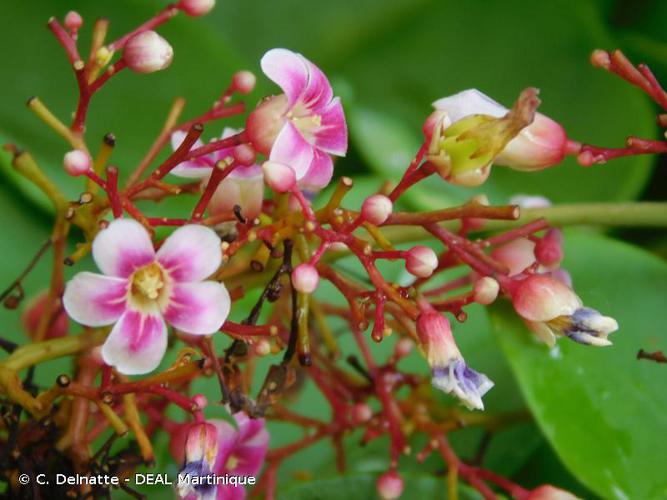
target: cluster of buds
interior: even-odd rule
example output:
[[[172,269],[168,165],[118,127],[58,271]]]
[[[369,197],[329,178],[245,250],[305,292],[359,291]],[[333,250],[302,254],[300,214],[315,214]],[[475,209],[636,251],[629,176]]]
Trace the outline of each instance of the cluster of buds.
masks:
[[[215,0],[179,0],[124,37],[105,44],[106,20],[96,23],[90,57],[81,58],[76,40],[84,20],[75,12],[48,24],[65,51],[77,76],[80,97],[71,126],[64,125],[35,97],[28,107],[69,142],[62,161],[67,174],[85,179],[85,191],[77,201],[68,202],[28,154],[11,145],[17,170],[41,187],[55,204],[57,220],[51,240],[55,258],[49,291],[27,305],[22,319],[27,335],[38,342],[28,347],[29,362],[65,355],[77,356],[75,380],[63,374],[54,387],[36,397],[22,387],[19,377],[0,377],[0,385],[10,398],[39,420],[57,414],[63,435],[57,446],[77,470],[85,470],[109,452],[91,454],[90,445],[109,423],[119,437],[131,430],[146,464],[153,460],[152,437],[164,429],[171,435],[170,450],[187,481],[177,489],[181,498],[242,498],[249,483],[230,485],[209,484],[200,479],[225,473],[251,478],[266,470],[260,491],[272,498],[279,466],[289,455],[326,437],[334,441],[341,470],[345,464],[342,440],[351,431],[362,430],[364,443],[385,434],[389,436],[389,463],[376,485],[381,499],[400,498],[405,484],[397,469],[399,455],[410,452],[410,437],[425,434],[429,444],[418,460],[434,452],[487,498],[492,484],[520,498],[567,498],[551,485],[528,492],[456,457],[441,429],[458,427],[429,409],[428,382],[471,410],[484,410],[483,398],[495,383],[466,364],[449,319],[465,322],[470,304],[488,305],[507,299],[532,331],[550,347],[562,336],[590,346],[608,346],[617,321],[583,305],[563,268],[563,233],[546,220],[520,221],[520,206],[547,206],[547,199],[522,198],[512,205],[493,206],[480,196],[463,205],[425,212],[401,211],[401,194],[433,174],[450,183],[471,186],[487,181],[495,164],[526,173],[558,165],[566,155],[576,155],[581,163],[593,163],[610,153],[569,140],[562,126],[538,112],[537,89],[526,88],[509,110],[473,88],[434,102],[435,112],[424,121],[424,142],[396,184],[366,195],[360,207],[346,208],[344,198],[353,187],[352,179],[341,177],[328,199],[318,206],[320,191],[334,180],[334,162],[348,152],[348,129],[343,105],[323,71],[301,54],[282,48],[270,50],[260,60],[262,72],[280,89],[247,112],[242,129],[227,128],[213,138],[204,131],[210,123],[245,114],[247,105],[235,98],[254,92],[256,75],[239,70],[211,108],[189,121],[179,121],[184,101],[177,98],[160,135],[135,170],[108,165],[116,143],[108,133],[96,154],[87,141],[85,125],[92,97],[123,68],[144,74],[169,68],[175,52],[156,29],[179,12],[196,18],[212,10]],[[298,388],[298,371],[310,375],[331,408],[330,423],[287,410],[281,397]],[[222,406],[234,423],[206,417],[207,401],[202,395],[190,395],[195,378],[216,375]],[[158,201],[188,193],[199,197],[191,210],[177,217],[148,215],[137,201]],[[263,416],[306,428],[303,440],[268,451],[269,436]],[[330,320],[344,320],[363,359],[347,356],[349,366],[338,363],[341,352]],[[259,356],[280,357],[269,369],[256,397],[248,389]],[[406,373],[397,366],[417,344],[430,374]],[[391,226],[418,228],[434,236],[429,245],[399,246],[411,240]],[[393,283],[380,272],[382,260],[397,261],[409,275],[406,283]],[[62,265],[75,266],[89,253],[100,272],[79,271],[66,281]],[[376,359],[366,333],[375,342],[394,342],[393,353],[385,360]],[[3,297],[18,302],[24,293],[19,279]],[[168,403],[180,407],[187,417],[176,423],[167,413]],[[344,308],[324,292],[324,281],[344,299]],[[508,221],[505,228],[483,232],[487,220]],[[355,259],[357,272],[337,263],[343,254]],[[596,55],[598,65],[614,69],[617,59]],[[213,335],[229,341],[222,356],[216,350]],[[179,350],[173,365],[164,366],[168,350]],[[84,327],[84,334],[75,336],[67,318]],[[73,253],[66,256],[68,236],[78,240]],[[453,280],[443,273],[454,268],[466,269]],[[241,299],[256,301],[245,311]],[[61,397],[73,399],[61,406]]]

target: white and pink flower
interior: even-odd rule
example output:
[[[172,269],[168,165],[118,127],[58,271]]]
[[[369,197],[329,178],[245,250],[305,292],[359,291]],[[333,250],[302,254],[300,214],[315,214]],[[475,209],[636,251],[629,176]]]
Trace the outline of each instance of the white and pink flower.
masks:
[[[294,171],[301,187],[307,190],[319,190],[328,184],[333,174],[333,161],[330,155],[344,156],[347,150],[348,136],[344,113],[340,98],[334,96],[329,81],[320,69],[300,54],[279,48],[268,51],[261,60],[261,67],[264,73],[282,89],[284,94],[267,98],[248,116],[246,132],[254,147],[273,161],[289,165]]]
[[[183,425],[174,433],[170,446],[170,450],[175,459],[184,465],[179,476],[190,476],[188,480],[179,484],[178,492],[180,499],[195,500],[243,500],[246,496],[245,485],[249,484],[247,478],[257,476],[264,462],[269,442],[269,436],[263,419],[252,419],[242,412],[234,414],[237,428],[225,421],[216,419]],[[207,476],[215,475],[220,476],[225,474],[238,476],[238,485],[227,484],[209,485],[204,484]]]
[[[203,281],[218,269],[223,261],[219,238],[212,229],[198,225],[181,226],[167,238],[156,253],[148,232],[142,225],[131,219],[116,219],[97,235],[92,246],[93,257],[102,274],[80,272],[67,284],[63,299],[64,308],[72,319],[84,325],[95,327],[115,324],[102,348],[102,355],[105,362],[125,374],[143,374],[154,370],[163,358],[167,345],[167,323],[185,333],[196,335],[210,335],[219,330],[228,315],[231,303],[229,294],[224,285],[216,281]]]
[[[235,205],[239,205],[244,216],[251,219],[257,217],[261,212],[264,195],[264,186],[262,168],[256,164],[249,165],[239,165],[219,184],[210,201],[208,207],[209,212],[213,215],[231,211]],[[235,146],[215,151],[208,155],[201,156],[181,163],[170,172],[178,177],[202,179],[202,187],[205,187],[212,172],[218,162],[229,163],[238,156],[234,150],[240,146]],[[176,150],[184,140],[186,133],[181,131],[177,131],[172,134],[171,139],[172,148]],[[231,128],[225,128],[222,135],[222,139],[227,138],[238,132]],[[203,146],[203,142],[199,140],[191,148],[195,149]]]

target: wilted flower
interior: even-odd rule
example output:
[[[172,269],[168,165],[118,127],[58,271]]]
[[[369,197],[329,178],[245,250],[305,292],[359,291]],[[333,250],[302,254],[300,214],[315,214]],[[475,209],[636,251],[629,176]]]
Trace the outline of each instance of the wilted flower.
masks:
[[[220,182],[209,203],[208,209],[211,214],[217,214],[231,211],[236,204],[240,207],[244,216],[252,219],[258,216],[261,212],[264,193],[264,187],[262,169],[256,164],[249,165],[239,165],[224,179]],[[220,161],[227,164],[237,157],[238,146],[220,149],[208,155],[204,155],[181,163],[174,168],[171,173],[178,176],[188,178],[205,179],[201,182],[205,186],[213,170]],[[183,131],[175,131],[171,137],[171,143],[174,150],[180,146],[186,135]],[[229,128],[225,128],[222,135],[223,139],[235,134],[236,130]],[[197,141],[193,146],[194,150],[203,145],[202,141]]]
[[[230,297],[223,284],[213,281],[203,281],[219,268],[222,260],[220,240],[213,230],[204,226],[190,225],[180,227],[167,238],[156,253],[148,233],[142,225],[132,219],[116,219],[97,235],[92,246],[93,257],[102,274],[80,272],[67,284],[63,299],[65,310],[76,322],[93,327],[115,324],[102,348],[103,361],[125,374],[140,374],[150,372],[158,366],[164,355],[167,345],[167,332],[165,320],[174,327],[186,333],[198,335],[210,335],[219,330],[230,311]]]
[[[206,430],[202,432],[202,423],[187,424],[174,434],[170,446],[170,450],[175,459],[184,464],[179,476],[190,476],[189,481],[183,481],[178,491],[180,498],[191,500],[215,499],[222,500],[236,500],[245,498],[246,494],[244,485],[248,484],[246,478],[256,476],[262,467],[268,447],[269,436],[263,419],[250,419],[244,412],[234,414],[237,428],[222,420],[207,420]],[[239,480],[238,484],[219,484],[215,485],[199,484],[194,478],[214,475],[221,476],[226,474],[238,476]],[[193,442],[190,447],[191,437]]]
[[[493,382],[484,375],[475,371],[467,366],[454,340],[448,319],[434,310],[428,308],[420,314],[417,320],[417,333],[419,337],[422,350],[426,356],[432,371],[432,384],[436,387],[459,398],[468,409],[483,409],[482,396],[494,386]]]
[[[613,318],[601,315],[598,311],[583,306],[581,299],[576,295],[574,291],[561,281],[547,275],[535,274],[517,283],[516,288],[512,292],[512,299],[515,310],[528,324],[533,331],[549,346],[554,346],[557,335],[565,336],[579,343],[598,346],[608,346],[612,343],[607,339],[608,335],[618,329],[618,324]]]
[[[300,54],[284,49],[272,49],[263,56],[261,63],[262,71],[283,90],[284,94],[267,98],[248,116],[246,131],[254,147],[272,160],[292,167],[301,186],[310,190],[320,189],[328,184],[333,174],[333,163],[330,155],[344,156],[347,150],[347,127],[340,98],[334,97],[332,89],[324,73],[316,66]]]
[[[562,126],[551,119],[534,111],[539,103],[536,89],[528,89],[523,92],[513,109],[509,110],[476,89],[468,89],[457,94],[437,100],[433,104],[436,109],[447,113],[446,120],[452,124],[445,123],[445,138],[455,137],[457,142],[443,145],[452,150],[453,160],[463,162],[463,165],[455,164],[452,168],[467,170],[476,166],[488,165],[492,163],[526,171],[539,170],[559,163],[566,153],[567,137]]]

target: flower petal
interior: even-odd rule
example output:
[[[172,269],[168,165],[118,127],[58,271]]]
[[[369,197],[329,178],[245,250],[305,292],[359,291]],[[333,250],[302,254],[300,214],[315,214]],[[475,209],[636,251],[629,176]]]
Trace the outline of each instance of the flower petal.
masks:
[[[503,117],[509,110],[481,92],[476,89],[468,89],[453,95],[442,98],[434,102],[433,105],[436,109],[445,111],[449,120],[454,123],[468,116],[479,114],[489,115],[495,117]]]
[[[309,69],[301,56],[289,50],[281,48],[277,48],[268,51],[262,58],[260,63],[263,73],[281,88],[286,95],[290,106],[294,104],[303,93],[308,84],[309,76]]]
[[[212,162],[206,155],[189,161],[182,162],[170,171],[171,174],[181,177],[188,178],[205,178],[209,176],[212,170]],[[178,130],[173,132],[170,138],[172,149],[175,150],[181,145],[187,134],[182,131]],[[203,146],[203,142],[198,139],[194,144],[191,149],[195,149],[199,147]]]
[[[238,427],[238,441],[233,453],[234,456],[237,460],[237,465],[234,469],[234,473],[243,476],[252,476],[257,475],[263,464],[269,443],[269,434],[266,429],[264,419],[252,419],[242,412],[234,414]]]
[[[344,112],[340,98],[335,97],[320,114],[321,125],[315,133],[315,146],[320,149],[334,155],[341,156],[345,156],[348,145],[348,134]]]
[[[219,237],[213,230],[205,226],[192,224],[180,227],[166,239],[157,253],[157,261],[168,271],[171,278],[178,282],[194,282],[203,280],[217,270],[222,261],[222,254]]]
[[[293,123],[287,121],[277,136],[271,151],[269,159],[290,166],[294,171],[298,181],[307,173],[313,159],[314,153],[314,149],[306,140]]]
[[[224,285],[213,281],[207,281],[198,283],[178,283],[174,286],[168,307],[164,313],[165,320],[176,328],[186,333],[198,335],[209,335],[219,330],[229,313],[231,305],[230,296]]]
[[[327,78],[320,68],[304,57],[298,54],[308,69],[308,83],[300,99],[301,103],[306,107],[318,112],[322,107],[326,106],[331,102],[333,95],[333,91]]]
[[[126,279],[106,276],[89,272],[81,272],[68,282],[63,297],[63,305],[69,316],[80,324],[91,326],[101,326],[110,324],[117,320],[125,311],[128,283]]]
[[[333,162],[329,154],[315,149],[313,160],[310,167],[304,177],[299,182],[299,186],[307,190],[318,191],[330,183],[333,173]]]
[[[119,218],[111,221],[107,228],[100,231],[93,241],[92,250],[93,257],[99,269],[106,275],[121,277],[127,277],[137,268],[149,264],[154,260],[155,252],[149,234],[143,226],[135,220]]]
[[[143,314],[137,311],[127,310],[115,325],[102,347],[102,356],[105,362],[114,367],[121,373],[129,375],[149,373],[157,367],[163,358],[167,345],[167,332],[165,323],[161,316],[155,315]]]

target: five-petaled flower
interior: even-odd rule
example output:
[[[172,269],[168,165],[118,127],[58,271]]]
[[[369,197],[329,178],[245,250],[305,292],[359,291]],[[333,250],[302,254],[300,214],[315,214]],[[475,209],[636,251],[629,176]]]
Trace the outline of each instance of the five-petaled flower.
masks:
[[[116,219],[98,234],[93,242],[92,253],[97,266],[104,274],[80,272],[67,284],[63,299],[64,308],[74,320],[84,325],[98,327],[115,323],[102,348],[102,355],[105,362],[125,374],[142,374],[154,370],[163,358],[167,345],[167,330],[165,322],[186,333],[197,335],[211,335],[222,326],[230,310],[230,297],[224,285],[215,281],[203,281],[218,269],[222,261],[220,240],[212,229],[198,225],[181,226],[165,240],[157,252],[146,229],[136,221],[129,219]]]
[[[283,90],[284,94],[268,97],[248,116],[246,132],[254,147],[272,161],[289,165],[294,171],[300,187],[312,191],[320,189],[328,184],[333,175],[333,162],[330,155],[345,156],[347,149],[348,135],[344,113],[340,98],[334,96],[329,81],[320,69],[300,54],[284,49],[272,49],[262,57],[261,66],[263,72]]]
[[[455,396],[469,409],[483,409],[482,396],[492,388],[494,384],[489,378],[467,366],[454,340],[448,319],[426,304],[417,320],[417,331],[420,341],[420,346],[428,360],[432,373],[432,384],[437,388]]]
[[[231,211],[236,204],[240,207],[244,216],[251,219],[257,217],[261,212],[264,195],[264,186],[262,170],[259,165],[254,164],[250,165],[239,165],[231,171],[229,175],[219,183],[208,205],[208,209],[211,214],[217,214]],[[234,146],[217,150],[207,155],[200,156],[180,163],[170,173],[180,177],[202,179],[202,187],[207,184],[213,170],[221,161],[224,166],[231,164],[234,158]],[[177,131],[171,135],[171,144],[174,151],[180,146],[186,136],[185,132]],[[222,135],[222,140],[231,136],[237,132],[231,128],[225,128]],[[203,142],[199,140],[193,145],[192,150],[202,146]]]
[[[178,491],[180,498],[190,500],[242,500],[247,495],[244,486],[249,483],[246,478],[257,476],[264,462],[269,442],[269,436],[263,419],[252,419],[242,412],[234,414],[236,429],[228,422],[215,419],[183,425],[174,433],[170,446],[170,450],[175,459],[184,465],[179,475],[188,479],[181,482]],[[226,474],[239,477],[238,484],[205,484],[211,482],[209,478]]]

